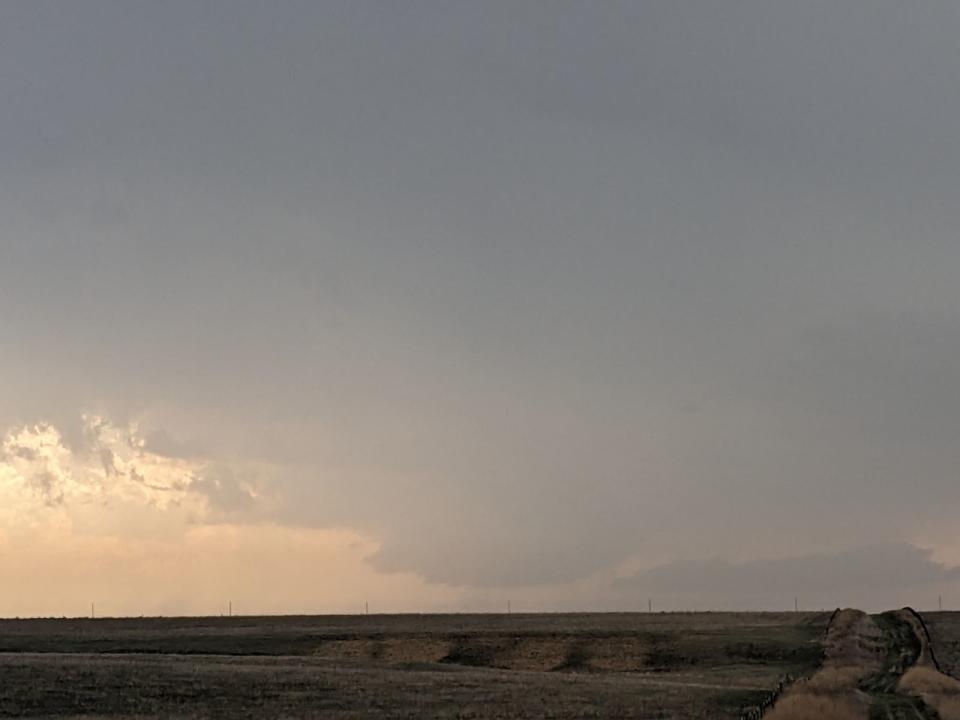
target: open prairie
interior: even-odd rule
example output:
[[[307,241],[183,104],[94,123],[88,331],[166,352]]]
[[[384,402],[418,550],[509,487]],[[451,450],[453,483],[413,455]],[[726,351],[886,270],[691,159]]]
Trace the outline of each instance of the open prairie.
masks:
[[[107,717],[542,718],[737,718],[744,709],[756,704],[785,674],[808,675],[819,665],[829,613],[659,613],[649,614],[452,615],[10,620],[0,622],[0,717]]]

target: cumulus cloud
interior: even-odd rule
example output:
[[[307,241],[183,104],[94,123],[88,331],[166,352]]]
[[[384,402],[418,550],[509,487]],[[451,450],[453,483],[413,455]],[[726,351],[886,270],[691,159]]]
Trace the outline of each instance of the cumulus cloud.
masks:
[[[174,458],[198,458],[203,456],[203,450],[194,443],[186,442],[178,438],[173,437],[168,431],[162,428],[151,428],[141,434],[143,449],[154,454]]]
[[[203,463],[170,459],[146,451],[135,426],[120,427],[99,416],[88,415],[83,418],[85,448],[68,448],[60,431],[49,423],[10,429],[3,438],[0,454],[0,489],[4,494],[4,507],[21,512],[41,506],[69,511],[86,506],[104,506],[139,505],[167,509],[174,507],[187,508],[198,514],[204,513],[203,496],[191,489],[202,476],[205,468]]]
[[[236,468],[192,454],[185,457],[154,449],[148,439],[157,435],[142,433],[137,423],[120,424],[98,415],[84,414],[81,420],[81,443],[68,443],[57,426],[47,423],[10,428],[0,443],[0,499],[5,517],[1,527],[16,528],[20,523],[17,518],[59,515],[68,520],[91,510],[119,513],[124,508],[154,509],[165,516],[189,523],[236,521],[255,521],[269,506],[270,496],[262,487],[260,469],[254,464]]]

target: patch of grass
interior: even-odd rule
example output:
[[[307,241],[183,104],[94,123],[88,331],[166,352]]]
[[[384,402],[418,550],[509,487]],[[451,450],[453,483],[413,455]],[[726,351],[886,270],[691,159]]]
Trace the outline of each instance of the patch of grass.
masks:
[[[466,637],[455,640],[447,654],[440,662],[451,663],[471,667],[498,667],[498,658],[503,655],[503,649],[496,645]]]
[[[936,710],[941,720],[960,720],[960,681],[944,674],[931,667],[916,667],[911,669],[901,678],[898,688],[901,693],[907,693],[921,697],[926,704]]]
[[[569,647],[563,661],[554,669],[558,671],[570,671],[581,672],[591,670],[590,663],[590,653],[586,645],[582,643],[575,643]]]
[[[870,707],[869,720],[933,720],[937,717],[931,713],[922,699],[893,693],[881,693],[873,696]]]

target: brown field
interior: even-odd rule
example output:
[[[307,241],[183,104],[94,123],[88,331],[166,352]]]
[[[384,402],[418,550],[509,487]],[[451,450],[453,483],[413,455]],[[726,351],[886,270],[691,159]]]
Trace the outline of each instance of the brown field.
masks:
[[[57,620],[0,620],[0,717],[93,717],[554,718],[736,718],[787,673],[807,676],[818,666],[828,613],[660,613],[652,614],[466,615]]]

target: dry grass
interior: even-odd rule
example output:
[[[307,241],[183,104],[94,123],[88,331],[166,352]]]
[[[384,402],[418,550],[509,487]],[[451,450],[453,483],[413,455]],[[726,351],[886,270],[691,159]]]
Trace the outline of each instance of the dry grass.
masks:
[[[936,709],[941,720],[960,720],[960,681],[944,674],[931,667],[914,667],[904,674],[898,685],[898,691],[922,697],[926,704]]]
[[[898,690],[919,695],[926,694],[939,694],[960,696],[960,681],[937,671],[931,667],[914,667],[907,671],[900,680]]]
[[[765,716],[769,720],[823,720],[827,718],[834,720],[868,720],[869,714],[869,709],[866,703],[861,700],[842,696],[820,695],[805,693],[787,697],[780,701],[772,712]]]
[[[867,720],[869,716],[869,702],[858,690],[858,683],[880,668],[880,660],[871,643],[879,636],[879,631],[869,616],[860,611],[847,609],[840,612],[835,619],[825,641],[825,659],[823,667],[811,678],[794,686],[767,716],[770,720],[822,720],[827,717],[836,720]]]
[[[869,667],[861,666],[843,666],[841,667],[825,667],[808,681],[799,683],[784,697],[778,702],[773,711],[766,716],[771,720],[811,720],[829,718],[836,720],[866,720],[869,716],[869,702],[857,689],[857,684],[864,675],[869,673]]]
[[[810,680],[803,684],[803,689],[809,693],[825,694],[845,692],[856,688],[859,681],[864,675],[864,668],[860,666],[844,666],[840,667],[826,667],[813,676]]]
[[[960,699],[956,698],[947,698],[939,701],[935,706],[941,719],[942,720],[960,720]]]

